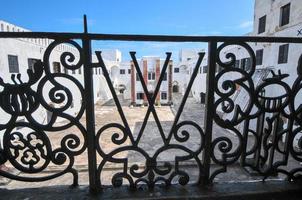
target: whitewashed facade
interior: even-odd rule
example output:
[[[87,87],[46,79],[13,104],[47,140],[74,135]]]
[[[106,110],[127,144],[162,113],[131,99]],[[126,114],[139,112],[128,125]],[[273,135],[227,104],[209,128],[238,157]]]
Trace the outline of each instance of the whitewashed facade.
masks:
[[[20,84],[20,81],[16,77],[17,74],[21,74],[20,80],[24,83],[28,82],[28,76],[27,69],[33,69],[34,63],[38,60],[43,60],[43,56],[47,48],[54,40],[40,38],[34,39],[17,38],[17,39],[6,38],[4,39],[0,39],[0,76],[4,83],[15,84]],[[74,70],[65,69],[60,61],[60,58],[63,52],[70,52],[75,55],[75,60],[72,64],[76,64],[79,58],[79,53],[75,47],[68,43],[64,44],[61,44],[55,47],[55,49],[51,52],[49,60],[50,72],[57,72],[70,75],[79,81],[82,86],[84,86],[84,75],[83,66],[82,68]],[[104,77],[100,68],[94,70],[93,74],[95,103],[100,100],[105,101],[112,97]],[[64,78],[58,78],[57,81],[61,84],[68,88],[74,97],[80,97],[78,98],[74,98],[70,108],[64,112],[73,115],[79,112],[80,106],[82,104],[82,100],[80,92],[74,83],[68,79]],[[28,30],[1,20],[0,21],[0,31],[4,32],[27,32]],[[40,106],[33,114],[38,121],[43,124],[49,120],[48,118],[51,114]],[[43,89],[43,95],[46,102],[50,105],[56,107],[62,107],[66,101],[60,104],[56,104],[49,99],[49,92],[54,86],[50,83],[46,83]],[[0,108],[1,124],[7,122],[11,117]],[[106,65],[109,69],[113,63],[105,60]],[[31,87],[36,90],[38,84],[37,83]],[[104,57],[107,58],[109,53],[104,52]],[[93,56],[93,61],[97,62],[96,56]],[[24,120],[21,116],[17,121],[22,121]],[[0,90],[1,92],[4,88],[0,85]],[[63,120],[58,118],[57,122]],[[13,74],[16,78],[11,78]]]
[[[152,97],[154,92],[162,70],[165,61],[159,57],[155,56],[145,56],[137,60],[143,77],[145,83],[149,92]],[[170,60],[167,67],[164,77],[161,84],[160,89],[156,97],[155,103],[156,105],[167,104],[172,104],[172,74],[173,64],[172,60]],[[141,82],[137,73],[134,66],[134,64],[131,60],[130,65],[131,69],[130,70],[131,76],[130,80],[131,100],[131,105],[143,105],[148,104],[147,98],[144,92]]]
[[[198,59],[198,53],[203,52],[205,51],[203,50],[199,50],[201,51],[189,49],[181,49],[179,55],[179,62],[175,65],[173,73],[173,92],[180,92],[178,93],[184,94],[186,90],[192,75],[193,71],[196,66],[196,63]],[[203,96],[206,92],[206,84],[207,62],[207,55],[205,55],[200,66],[199,71],[193,83],[190,94],[196,101],[201,102],[201,92]]]

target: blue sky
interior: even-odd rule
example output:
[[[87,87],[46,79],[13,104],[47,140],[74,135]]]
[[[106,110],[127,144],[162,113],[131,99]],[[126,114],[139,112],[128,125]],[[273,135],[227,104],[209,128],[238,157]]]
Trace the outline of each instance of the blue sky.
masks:
[[[83,32],[82,21],[83,14],[87,14],[88,18],[90,32],[101,33],[146,34],[194,35],[242,35],[252,30],[254,0],[53,0],[49,1],[39,0],[1,0],[1,7],[0,18],[11,23],[36,31],[77,32]],[[94,48],[120,48],[124,54],[129,50],[141,50],[141,55],[150,54],[163,54],[158,50],[175,50],[181,48],[199,48],[199,45],[186,44],[184,45],[177,45],[168,43],[164,44],[152,43],[154,44],[144,43],[137,44],[126,42],[99,42],[94,44]]]

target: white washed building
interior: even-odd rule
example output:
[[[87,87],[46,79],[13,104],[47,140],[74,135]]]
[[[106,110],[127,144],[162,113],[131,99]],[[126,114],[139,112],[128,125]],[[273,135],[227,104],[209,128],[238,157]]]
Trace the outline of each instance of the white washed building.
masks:
[[[198,58],[200,52],[204,52],[204,50],[199,50],[201,51],[189,49],[181,49],[179,55],[179,62],[175,65],[173,73],[173,92],[178,92],[182,94],[184,94],[186,90],[190,80],[192,76],[193,71],[196,65]],[[200,66],[200,68],[191,89],[190,96],[194,97],[198,102],[202,101],[201,96],[203,96],[203,98],[206,91],[206,83],[207,63],[207,59],[206,55],[205,55]]]
[[[0,40],[0,76],[3,80],[4,83],[16,84],[20,84],[20,81],[15,77],[14,81],[11,77],[13,75],[21,74],[20,80],[24,83],[28,82],[28,78],[27,69],[33,69],[34,64],[39,60],[43,60],[43,56],[47,48],[54,40],[38,38],[33,39],[19,38],[15,39],[9,38],[4,38]],[[64,74],[68,74],[74,77],[84,88],[84,74],[83,67],[75,70],[65,69],[60,61],[60,57],[63,52],[70,52],[75,55],[75,60],[72,64],[78,63],[79,53],[75,47],[67,43],[65,44],[60,44],[51,52],[49,62],[50,72],[58,72]],[[96,68],[93,73],[95,103],[99,100],[107,100],[112,98],[108,87],[100,68]],[[68,79],[62,77],[57,79],[58,82],[70,90],[73,96],[73,101],[69,109],[63,112],[73,115],[79,112],[80,106],[82,103],[82,99],[79,91],[74,83]],[[4,32],[27,32],[28,30],[0,20],[0,31]],[[47,123],[50,112],[41,107],[34,112],[34,114],[41,124]],[[61,104],[56,104],[50,100],[49,93],[53,86],[51,83],[46,83],[43,90],[43,95],[46,102],[50,105],[56,107],[61,107],[65,102]],[[0,109],[1,119],[1,123],[5,123],[5,121],[9,120],[10,116]],[[36,90],[38,83],[37,83],[31,87]],[[93,56],[93,61],[97,62],[96,56]],[[24,120],[21,116],[17,121],[22,121]],[[110,68],[110,62],[105,61]],[[0,86],[0,91],[4,90],[2,86]]]
[[[272,37],[302,37],[302,1],[298,0],[276,0],[272,1],[264,0],[255,0],[254,19],[254,27],[252,32],[247,35],[250,36],[259,36],[263,37],[267,36]],[[255,85],[260,84],[261,80],[269,75],[268,71],[272,70],[276,72],[280,69],[283,74],[287,74],[291,75],[283,80],[290,85],[292,85],[297,76],[297,66],[299,58],[302,53],[302,49],[300,44],[261,43],[248,43],[254,51],[256,56],[256,71],[254,79]],[[230,46],[224,50],[224,54],[230,52],[235,54],[237,59],[235,66],[247,70],[249,70],[251,62],[248,52],[241,46]],[[272,89],[266,91],[266,95],[271,96],[278,96],[280,90],[271,88]],[[230,76],[225,78],[236,78],[236,74],[234,77]],[[221,55],[222,58],[225,55]],[[240,88],[238,88],[238,89],[240,93]]]
[[[154,92],[162,70],[165,61],[159,57],[155,56],[145,56],[141,58],[143,59],[138,59],[138,63],[148,90],[152,97]],[[159,105],[160,104],[172,104],[172,75],[173,63],[171,59],[168,64],[167,70],[162,81],[160,89],[156,97],[155,104]],[[130,82],[131,98],[131,104],[136,105],[141,105],[148,104],[147,98],[145,94],[141,83],[132,61],[130,62],[131,70],[130,68],[131,76]]]
[[[271,37],[302,37],[302,0],[255,0],[254,17],[254,22],[253,31],[246,35],[250,36]],[[264,43],[249,43],[256,56],[256,71],[253,77],[255,87],[261,83],[266,77],[271,77],[270,71],[272,70],[277,74],[278,70],[280,70],[282,74],[288,74],[290,75],[282,80],[290,86],[292,86],[297,77],[297,69],[298,61],[302,53],[302,48],[301,44]],[[244,69],[248,71],[250,67],[250,60],[249,55],[243,47],[239,46],[231,46],[224,50],[224,54],[231,52],[235,54],[237,59],[235,66]],[[234,102],[244,110],[248,102],[248,93],[239,86],[236,93],[233,96]],[[276,84],[269,87],[265,92],[265,96],[277,97],[286,91]],[[238,74],[232,74],[228,73],[228,77],[225,79],[234,79],[238,78]],[[224,114],[224,118],[231,118],[234,113]],[[298,93],[296,99],[302,99],[302,94]],[[298,141],[296,139],[293,144],[296,146]],[[256,124],[251,124],[251,126],[256,126]]]

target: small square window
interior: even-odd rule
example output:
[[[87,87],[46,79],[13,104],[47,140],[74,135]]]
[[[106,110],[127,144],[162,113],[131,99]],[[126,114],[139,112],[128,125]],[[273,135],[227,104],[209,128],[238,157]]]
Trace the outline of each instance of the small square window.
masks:
[[[167,92],[161,92],[161,98],[162,100],[166,100],[167,98]]]
[[[252,60],[249,56],[249,58],[246,58],[246,63],[245,70],[247,71],[251,70],[252,66]]]
[[[286,44],[279,46],[279,51],[278,60],[278,64],[283,64],[288,62],[288,56],[289,48],[289,44]]]
[[[38,59],[30,58],[28,58],[28,69],[32,70],[33,72],[34,70],[34,64],[39,61]]]
[[[240,68],[247,71],[251,69],[251,58],[243,58],[245,59],[241,59],[241,63]]]
[[[240,69],[245,69],[246,63],[246,59],[244,58],[242,59],[241,60]]]
[[[125,74],[125,69],[120,69],[120,74]]]
[[[137,93],[137,100],[143,100],[144,98],[144,93]]]
[[[259,49],[261,50],[257,50],[256,53],[256,65],[262,65],[263,61],[263,49]]]
[[[207,73],[208,69],[208,66],[204,66],[203,69],[203,73]]]
[[[260,34],[264,32],[265,32],[266,26],[266,15],[264,16],[259,19],[258,30],[258,34]]]
[[[179,68],[174,68],[174,73],[179,73]]]
[[[53,72],[56,73],[60,73],[61,71],[61,66],[59,62],[53,62]]]
[[[19,73],[19,67],[18,60],[18,56],[10,55],[8,55],[8,56],[9,72],[12,73]]]
[[[281,6],[280,13],[280,26],[285,26],[283,25],[289,24],[290,18],[290,4],[288,4],[286,5],[282,7]]]
[[[167,81],[167,73],[165,73],[163,79],[163,81]]]
[[[131,74],[131,69],[128,69],[128,74]]]
[[[236,60],[235,63],[235,68],[239,68],[240,64],[240,60]]]
[[[155,72],[148,72],[148,80],[155,80]]]

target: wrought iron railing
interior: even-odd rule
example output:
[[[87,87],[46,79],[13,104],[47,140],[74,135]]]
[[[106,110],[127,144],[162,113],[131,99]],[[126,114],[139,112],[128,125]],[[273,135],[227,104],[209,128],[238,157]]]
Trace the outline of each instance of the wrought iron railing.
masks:
[[[112,186],[119,186],[123,184],[123,179],[127,180],[132,188],[137,188],[139,184],[146,184],[151,188],[157,183],[172,184],[175,177],[180,185],[187,185],[191,177],[188,173],[178,167],[181,162],[192,160],[196,163],[198,174],[197,184],[201,186],[211,184],[216,176],[227,171],[228,167],[238,162],[244,167],[248,167],[254,170],[264,179],[277,173],[285,174],[290,181],[300,178],[302,167],[298,165],[302,160],[302,138],[300,138],[297,147],[293,147],[293,141],[301,130],[302,116],[300,99],[296,98],[301,88],[302,72],[302,61],[297,62],[297,77],[293,85],[282,80],[287,76],[281,72],[272,74],[259,85],[254,85],[252,77],[256,69],[256,60],[254,51],[247,43],[302,43],[302,38],[276,37],[223,37],[124,35],[92,34],[87,32],[87,27],[85,23],[85,33],[4,32],[0,32],[0,38],[48,38],[53,40],[46,50],[43,59],[34,65],[34,69],[27,72],[29,78],[28,82],[22,82],[22,78],[19,74],[11,76],[14,83],[6,83],[1,79],[0,84],[3,88],[0,93],[1,109],[10,116],[8,122],[0,125],[0,129],[4,132],[0,157],[0,164],[9,163],[24,174],[16,175],[4,170],[0,172],[1,176],[20,181],[35,182],[53,179],[68,173],[74,175],[73,184],[78,185],[78,174],[74,166],[76,157],[88,150],[88,159],[89,183],[91,190],[96,191],[102,186],[100,177],[104,169],[105,164],[109,162],[123,164],[122,170],[112,176]],[[208,43],[208,59],[207,86],[204,127],[194,121],[180,121],[180,116],[183,110],[202,61],[206,53],[200,53],[190,80],[169,133],[165,135],[154,105],[172,53],[168,53],[153,95],[149,93],[134,52],[130,53],[148,102],[148,107],[141,130],[135,138],[119,101],[100,51],[92,53],[91,42],[95,40],[178,42],[203,42]],[[101,68],[123,123],[109,123],[96,131],[93,89],[93,68]],[[51,72],[50,67],[50,55],[55,47],[64,43],[73,46],[78,52],[78,57],[70,52],[62,52],[60,60],[63,67],[72,70],[84,67],[84,85],[71,75]],[[157,136],[163,140],[163,146],[157,149],[153,155],[149,155],[139,144],[149,117],[152,113],[160,134]],[[247,51],[251,59],[251,67],[248,71],[234,67],[237,55],[230,53],[226,53],[226,60],[221,58],[222,50],[230,45],[239,45]],[[112,133],[111,142],[119,147],[109,152],[105,151],[99,141],[102,133],[111,128],[119,129],[120,133]],[[143,168],[135,164],[128,163],[127,157],[123,158],[115,158],[118,153],[134,151],[142,155],[146,160]],[[59,146],[53,146],[48,136],[58,131],[63,131],[73,126],[80,130],[81,136],[71,133],[63,136]],[[199,132],[199,147],[193,150],[181,144],[190,140],[190,132],[181,129],[185,126],[192,126]],[[159,167],[157,159],[158,155],[169,150],[173,150],[185,152],[183,156],[175,156],[174,162],[166,162]],[[249,97],[247,106],[243,108],[232,99],[237,87],[243,88]],[[265,88],[274,84],[283,87],[285,93],[275,97],[268,97],[263,94]],[[226,135],[213,138],[213,123],[235,134],[236,143]],[[40,123],[34,116],[34,112],[41,106],[52,114],[47,123]],[[65,112],[72,104],[73,98],[81,98],[83,101],[77,115],[72,115]],[[58,81],[58,78],[67,79],[72,82],[79,91],[79,96],[72,96],[70,89]],[[43,172],[51,164],[57,166],[64,166],[58,172],[47,176],[31,176]],[[234,80],[223,79],[220,86],[221,77],[232,72],[240,73],[241,77]],[[233,113],[233,118],[224,119],[218,112]],[[43,90],[46,83],[51,83],[53,87],[45,94]],[[59,117],[69,122],[60,126],[55,123]],[[257,120],[256,130],[252,130],[249,125],[252,120]],[[255,138],[252,147],[248,149],[249,135]],[[287,119],[283,129],[277,126],[281,119]],[[64,104],[60,107],[56,107],[47,102],[45,95],[55,104]],[[23,134],[17,127],[22,127],[29,130],[29,134]],[[92,54],[97,56],[98,62],[91,62]],[[290,162],[296,163],[292,169],[287,168]],[[22,122],[16,120],[21,116],[27,119]],[[221,70],[216,71],[216,64],[220,65]],[[97,155],[101,157],[101,161],[97,162]],[[81,120],[85,115],[85,121]]]

